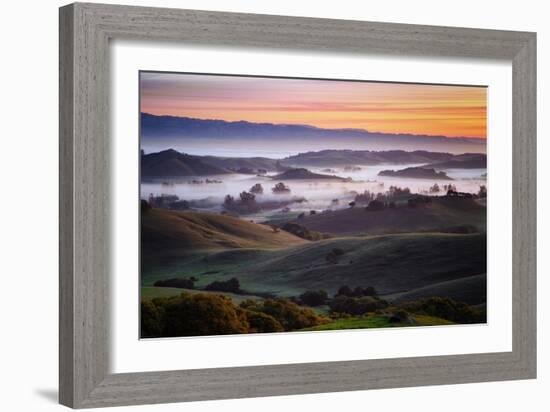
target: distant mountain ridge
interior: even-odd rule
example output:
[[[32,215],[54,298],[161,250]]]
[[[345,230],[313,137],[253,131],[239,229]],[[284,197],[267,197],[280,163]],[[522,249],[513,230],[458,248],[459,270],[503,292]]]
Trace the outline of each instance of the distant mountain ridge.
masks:
[[[152,141],[162,138],[195,138],[228,139],[292,139],[329,141],[336,139],[348,142],[356,142],[388,145],[394,147],[405,144],[411,147],[415,145],[460,146],[468,146],[462,152],[469,151],[468,147],[477,152],[485,152],[485,139],[462,137],[455,137],[407,134],[394,134],[374,132],[363,129],[342,128],[338,129],[328,129],[309,125],[289,124],[259,123],[244,121],[231,121],[171,116],[164,115],[160,116],[147,113],[141,113],[141,138],[147,141]]]
[[[409,152],[401,150],[385,151],[377,151],[329,150],[303,153],[282,159],[273,159],[260,157],[242,158],[191,155],[179,152],[173,149],[166,150],[141,156],[141,169],[142,177],[148,178],[220,175],[234,173],[241,169],[248,169],[253,173],[264,174],[268,172],[276,172],[280,173],[293,169],[299,171],[290,171],[288,177],[296,179],[297,172],[302,178],[312,178],[312,174],[305,176],[303,167],[337,167],[357,165],[398,164],[423,164],[427,167],[438,169],[457,168],[483,168],[486,163],[486,155],[469,153],[457,155],[440,152],[416,151]]]
[[[393,164],[432,163],[448,161],[456,157],[450,153],[423,151],[425,150],[411,151],[397,150],[381,151],[359,150],[323,150],[319,151],[302,153],[282,159],[283,163],[291,165],[324,167],[329,166],[364,165],[375,165],[389,163]]]

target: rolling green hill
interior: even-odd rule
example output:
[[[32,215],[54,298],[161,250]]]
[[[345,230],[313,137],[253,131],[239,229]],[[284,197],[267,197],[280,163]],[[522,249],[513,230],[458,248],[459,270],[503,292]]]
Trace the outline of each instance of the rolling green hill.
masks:
[[[161,271],[172,266],[174,262],[185,262],[197,253],[207,254],[211,251],[218,251],[228,249],[263,249],[278,248],[303,244],[309,242],[284,231],[275,231],[267,225],[253,223],[232,216],[201,212],[181,211],[174,211],[163,209],[151,209],[141,214],[141,265],[142,277],[154,270]]]
[[[235,304],[239,304],[244,301],[249,300],[260,300],[259,296],[249,295],[240,295],[227,292],[198,290],[168,287],[141,287],[141,300],[150,300],[150,299],[167,297],[178,296],[184,293],[197,294],[197,293],[221,295],[230,297]]]
[[[423,287],[406,292],[388,296],[384,296],[385,299],[395,303],[410,302],[436,296],[441,297],[448,297],[454,300],[463,302],[473,306],[487,302],[487,278],[486,273],[469,277],[452,280]]]
[[[323,289],[333,295],[341,285],[358,286],[373,286],[382,294],[400,293],[439,283],[486,273],[486,236],[482,234],[457,234],[425,233],[361,237],[345,237],[301,244],[282,249],[232,249],[189,256],[172,260],[171,266],[160,270],[152,270],[142,275],[142,285],[149,286],[159,279],[194,276],[198,279],[196,286],[201,287],[215,280],[221,280],[237,277],[243,289],[252,292],[267,292],[282,296],[295,296],[306,290]],[[336,263],[327,262],[327,256],[335,247],[344,251]]]
[[[274,248],[302,244],[307,242],[291,234],[283,231],[276,232],[269,226],[250,222],[228,215],[223,215],[211,213],[186,211],[174,211],[162,209],[152,209],[141,214],[141,237],[142,247],[147,251],[184,250],[188,252],[192,250],[238,248]]]

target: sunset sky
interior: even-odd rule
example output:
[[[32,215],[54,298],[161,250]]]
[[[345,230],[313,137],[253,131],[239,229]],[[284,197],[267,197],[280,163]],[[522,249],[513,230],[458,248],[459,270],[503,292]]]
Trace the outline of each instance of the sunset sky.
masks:
[[[486,87],[444,86],[409,84],[290,79],[156,73],[141,72],[140,78],[141,112],[159,115],[168,115],[220,120],[297,124],[305,124],[325,128],[361,128],[372,132],[420,134],[486,138]]]

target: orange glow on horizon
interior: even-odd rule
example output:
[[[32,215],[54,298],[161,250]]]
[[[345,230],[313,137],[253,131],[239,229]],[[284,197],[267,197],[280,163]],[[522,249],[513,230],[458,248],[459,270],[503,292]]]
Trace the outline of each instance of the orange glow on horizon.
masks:
[[[244,121],[265,123],[303,124],[325,128],[356,128],[368,130],[372,132],[441,135],[451,137],[467,137],[486,138],[487,99],[486,88],[482,87],[338,81],[224,76],[160,73],[140,73],[141,111],[152,114],[232,121]]]

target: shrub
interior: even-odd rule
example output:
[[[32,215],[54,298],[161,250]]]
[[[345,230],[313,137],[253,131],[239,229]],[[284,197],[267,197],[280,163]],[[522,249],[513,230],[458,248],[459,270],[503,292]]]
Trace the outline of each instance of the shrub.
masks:
[[[221,295],[200,293],[196,294],[181,293],[181,295],[167,298],[156,298],[149,302],[142,302],[142,328],[141,335],[145,337],[166,337],[212,335],[243,333],[248,333],[249,325],[244,311],[233,304],[230,298]]]
[[[284,331],[283,326],[274,317],[264,313],[253,311],[247,310],[245,311],[249,326],[249,331],[252,333],[256,332],[260,333],[279,332]]]
[[[286,331],[296,330],[316,326],[325,320],[315,313],[312,309],[303,307],[285,298],[275,298],[273,299],[267,299],[262,302],[257,302],[248,300],[241,303],[240,307],[256,312],[260,312],[269,315],[278,321]]]
[[[390,323],[406,323],[410,322],[409,315],[409,314],[406,310],[402,309],[398,309],[394,311],[389,319]]]
[[[141,314],[140,318],[141,328],[141,332],[140,334],[142,338],[147,338],[158,337],[162,336],[163,325],[162,312],[162,308],[158,307],[150,301],[142,301],[141,304]]]
[[[316,291],[306,291],[299,296],[300,302],[306,305],[311,306],[320,306],[325,304],[328,299],[328,295],[326,291],[322,290]]]

